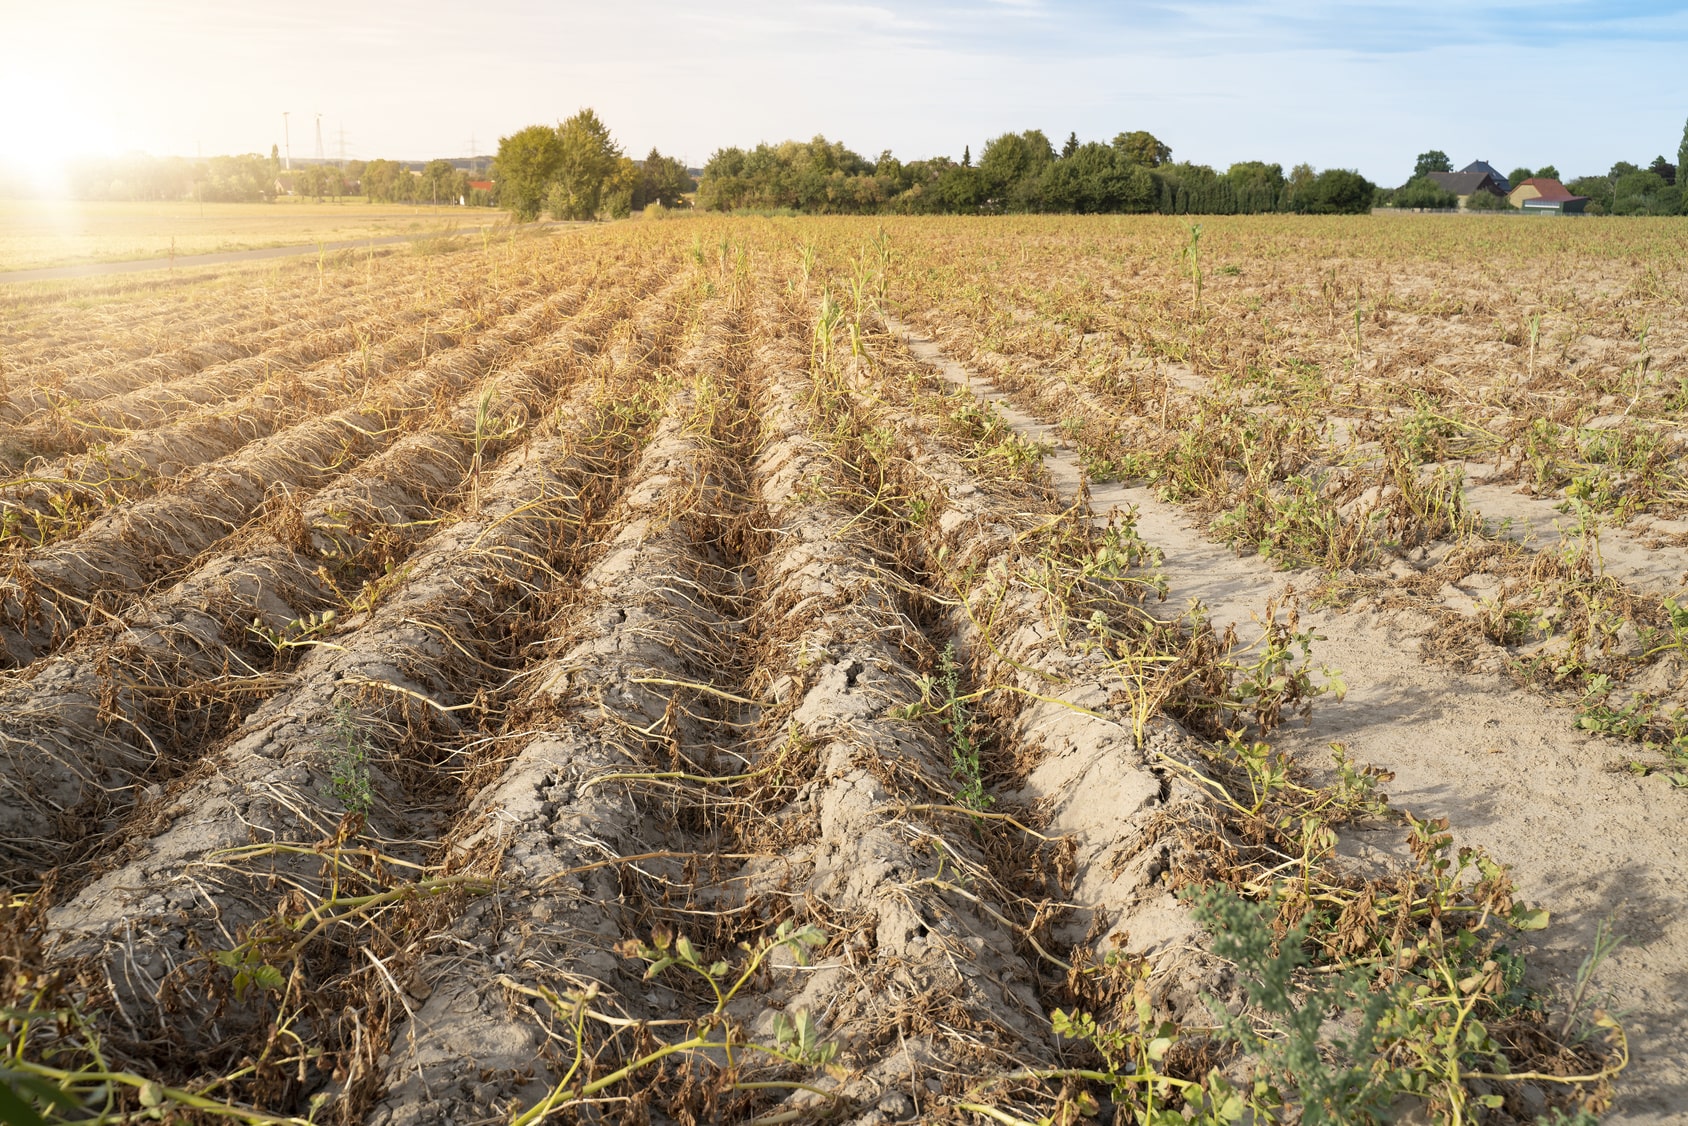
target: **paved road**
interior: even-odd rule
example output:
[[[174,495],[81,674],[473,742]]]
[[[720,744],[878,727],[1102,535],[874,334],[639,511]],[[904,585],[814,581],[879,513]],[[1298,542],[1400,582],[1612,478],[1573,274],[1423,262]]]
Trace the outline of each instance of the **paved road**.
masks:
[[[183,268],[316,254],[321,247],[331,250],[383,246],[431,236],[424,233],[331,242],[324,244],[314,243],[256,249],[126,261],[91,263],[24,270],[0,271],[0,284],[59,280],[150,271],[171,268]],[[455,234],[476,233],[487,228],[483,225],[455,230]]]

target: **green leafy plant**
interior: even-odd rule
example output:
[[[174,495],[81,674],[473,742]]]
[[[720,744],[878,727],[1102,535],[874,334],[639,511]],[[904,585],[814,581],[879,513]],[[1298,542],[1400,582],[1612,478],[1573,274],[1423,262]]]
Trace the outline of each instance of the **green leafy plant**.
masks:
[[[366,813],[373,808],[375,798],[369,767],[370,747],[366,730],[349,701],[336,703],[333,723],[334,741],[329,750],[330,785],[333,794],[350,813]]]
[[[939,655],[939,673],[935,683],[939,693],[936,713],[948,734],[952,777],[958,785],[956,799],[959,804],[978,811],[984,811],[992,805],[994,800],[984,787],[980,747],[973,733],[974,720],[967,696],[962,693],[960,670],[957,663],[953,643],[947,643]]]

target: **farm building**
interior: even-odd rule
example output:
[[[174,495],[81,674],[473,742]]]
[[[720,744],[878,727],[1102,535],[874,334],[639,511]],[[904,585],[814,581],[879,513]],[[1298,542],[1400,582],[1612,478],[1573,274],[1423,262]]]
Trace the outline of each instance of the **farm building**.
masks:
[[[1588,202],[1587,198],[1574,195],[1556,179],[1538,177],[1526,180],[1512,190],[1508,197],[1512,205],[1528,212],[1565,214],[1582,213]]]
[[[1429,177],[1445,190],[1458,196],[1462,209],[1470,196],[1480,191],[1496,196],[1506,196],[1505,180],[1496,176],[1492,171],[1463,171],[1459,172],[1432,172]]]
[[[1461,170],[1462,174],[1480,173],[1490,175],[1503,193],[1510,191],[1511,186],[1507,178],[1496,169],[1485,161],[1479,160],[1471,163]]]

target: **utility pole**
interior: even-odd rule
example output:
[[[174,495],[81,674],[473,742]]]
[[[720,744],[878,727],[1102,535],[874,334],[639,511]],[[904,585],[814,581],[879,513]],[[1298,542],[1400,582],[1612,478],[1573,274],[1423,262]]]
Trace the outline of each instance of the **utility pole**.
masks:
[[[315,133],[316,137],[315,156],[319,166],[326,161],[321,128],[322,115],[319,111],[315,116]]]
[[[346,135],[344,127],[342,122],[338,130],[338,147],[339,163],[342,169],[346,166],[347,160],[347,154]]]
[[[282,115],[284,119],[284,168],[289,171],[291,170],[290,157],[290,132],[289,119],[290,111],[283,111]]]

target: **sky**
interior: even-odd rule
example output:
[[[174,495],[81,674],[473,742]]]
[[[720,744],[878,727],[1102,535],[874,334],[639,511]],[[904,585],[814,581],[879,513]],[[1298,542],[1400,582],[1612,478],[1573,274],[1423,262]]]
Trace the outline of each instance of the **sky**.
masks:
[[[856,3],[839,0],[497,0],[311,5],[241,0],[0,0],[0,160],[134,151],[189,156],[258,151],[289,142],[293,156],[315,156],[319,113],[324,154],[360,159],[456,157],[495,152],[499,136],[593,106],[631,156],[656,147],[699,167],[716,148],[825,134],[872,159],[887,149],[903,160],[980,150],[992,135],[1030,128],[1104,142],[1123,130],[1147,129],[1173,148],[1174,158],[1224,166],[1247,159],[1353,168],[1385,186],[1405,181],[1419,152],[1440,148],[1459,166],[1483,158],[1502,170],[1553,163],[1566,177],[1676,153],[1688,113],[1688,3],[1491,0],[1406,4],[999,0]]]

